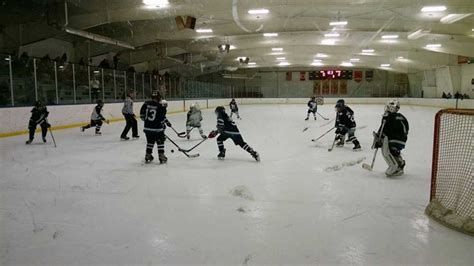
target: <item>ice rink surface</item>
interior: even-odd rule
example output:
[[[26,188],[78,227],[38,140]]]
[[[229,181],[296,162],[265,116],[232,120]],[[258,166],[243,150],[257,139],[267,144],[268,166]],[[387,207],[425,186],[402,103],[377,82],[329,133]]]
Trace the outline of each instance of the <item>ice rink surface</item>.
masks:
[[[378,128],[383,109],[381,105],[349,105],[354,109],[358,128],[356,135],[361,142],[364,151],[352,152],[352,144],[329,153],[327,149],[333,141],[333,133],[316,143],[310,141],[333,126],[334,121],[304,121],[307,108],[303,105],[253,105],[241,106],[242,119],[237,122],[245,140],[260,153],[262,161],[258,163],[228,139],[226,160],[218,162],[216,139],[207,141],[196,150],[202,155],[193,159],[186,158],[166,141],[167,165],[144,165],[145,139],[139,122],[141,139],[125,142],[118,140],[124,123],[120,122],[103,126],[103,136],[95,136],[93,129],[82,133],[76,128],[54,132],[59,147],[54,148],[52,143],[42,144],[38,133],[33,145],[25,146],[26,135],[0,139],[1,154],[0,201],[0,265],[56,265],[143,264],[147,265],[180,264],[250,265],[323,264],[377,265],[406,264],[472,265],[474,261],[474,239],[445,227],[429,219],[423,212],[429,198],[433,127],[435,108],[402,106],[401,112],[408,118],[411,128],[404,156],[407,162],[404,176],[391,179],[384,176],[386,165],[380,153],[373,173],[361,168],[361,161],[370,163],[373,152],[370,148],[372,141],[372,131]],[[203,110],[205,133],[215,128],[216,120],[213,110]],[[169,128],[166,133],[184,147],[190,147],[200,139],[194,130],[191,141],[179,139]],[[184,130],[185,113],[169,115],[169,119],[179,131]],[[321,114],[334,118],[333,105],[320,106]]]

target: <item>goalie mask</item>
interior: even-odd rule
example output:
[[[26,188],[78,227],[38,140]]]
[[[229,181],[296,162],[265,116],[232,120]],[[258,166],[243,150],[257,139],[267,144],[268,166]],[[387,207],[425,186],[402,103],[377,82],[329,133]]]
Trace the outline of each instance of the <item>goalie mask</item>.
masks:
[[[398,112],[400,108],[400,104],[398,100],[392,100],[388,102],[385,107],[385,112],[394,113]]]

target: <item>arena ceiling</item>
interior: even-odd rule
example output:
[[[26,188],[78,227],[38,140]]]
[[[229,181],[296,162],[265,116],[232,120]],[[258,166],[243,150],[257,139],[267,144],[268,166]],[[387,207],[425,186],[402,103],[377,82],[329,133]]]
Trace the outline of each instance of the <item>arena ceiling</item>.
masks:
[[[23,24],[23,42],[32,42],[49,37],[67,40],[78,44],[88,42],[91,55],[112,51],[126,54],[131,64],[160,62],[166,58],[179,58],[171,63],[180,64],[183,54],[187,55],[186,63],[197,67],[246,68],[336,66],[347,66],[377,68],[401,72],[428,69],[456,62],[458,55],[474,58],[474,0],[433,1],[401,0],[273,0],[265,1],[245,0],[67,0],[67,20],[61,1],[4,1],[1,23],[5,28]],[[64,26],[104,36],[130,45],[133,49],[89,41],[63,31]],[[175,16],[192,16],[197,19],[195,30],[187,29],[179,30],[175,21]],[[217,46],[222,44],[231,44],[230,53],[220,53]],[[249,57],[249,64],[240,64],[237,57]],[[438,11],[423,12],[422,8],[438,6]],[[250,14],[249,10],[259,9],[265,14]],[[339,22],[346,25],[333,26],[330,22]],[[51,20],[58,21],[57,25],[51,26]],[[205,29],[209,32],[197,32]]]

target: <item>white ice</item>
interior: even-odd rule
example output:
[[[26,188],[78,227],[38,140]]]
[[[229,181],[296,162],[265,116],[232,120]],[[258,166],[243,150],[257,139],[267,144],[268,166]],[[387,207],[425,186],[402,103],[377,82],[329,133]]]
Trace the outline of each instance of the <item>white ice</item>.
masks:
[[[95,136],[92,128],[84,134],[75,129],[54,131],[58,146],[40,144],[38,134],[33,145],[24,146],[25,136],[1,139],[0,216],[0,265],[34,265],[161,264],[266,264],[447,264],[470,265],[474,262],[474,238],[449,229],[429,219],[423,212],[429,198],[433,123],[435,108],[402,106],[401,112],[410,120],[411,128],[405,156],[407,163],[404,176],[392,179],[384,177],[385,163],[379,155],[373,173],[361,168],[361,161],[370,162],[373,152],[370,148],[373,130],[377,129],[383,107],[378,105],[353,105],[359,129],[356,133],[362,144],[363,152],[353,152],[350,145],[327,152],[334,135],[329,135],[316,144],[310,141],[334,125],[322,119],[305,121],[306,109],[304,105],[241,106],[242,120],[237,121],[245,140],[261,154],[262,161],[258,163],[230,141],[226,141],[227,157],[224,161],[217,161],[217,146],[215,140],[209,140],[196,150],[202,155],[194,159],[187,158],[166,142],[168,165],[143,165],[145,144],[144,133],[139,141],[118,141],[123,122],[103,126],[103,136]],[[204,131],[214,130],[216,119],[211,110],[204,110]],[[197,142],[200,136],[194,131],[192,140],[179,139],[168,129],[167,134],[185,148]],[[184,130],[185,113],[168,116],[178,130]],[[333,106],[325,105],[319,109],[323,115],[334,118]]]

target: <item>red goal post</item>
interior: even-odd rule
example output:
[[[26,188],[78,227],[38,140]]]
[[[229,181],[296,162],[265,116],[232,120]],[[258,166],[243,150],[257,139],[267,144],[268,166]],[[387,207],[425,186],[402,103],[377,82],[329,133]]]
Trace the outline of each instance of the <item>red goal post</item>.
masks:
[[[430,202],[426,209],[426,214],[437,221],[451,228],[461,231],[465,233],[474,235],[474,109],[446,109],[438,112],[435,117],[433,149]]]

